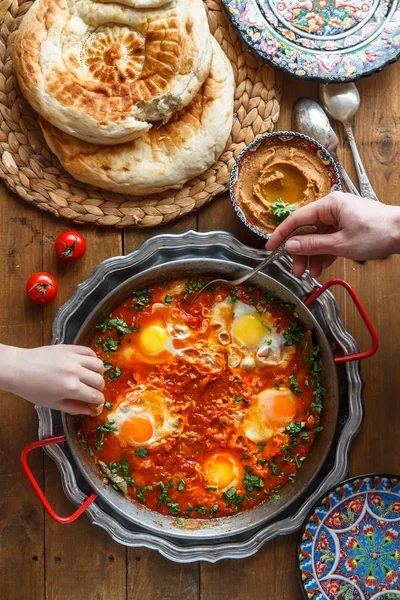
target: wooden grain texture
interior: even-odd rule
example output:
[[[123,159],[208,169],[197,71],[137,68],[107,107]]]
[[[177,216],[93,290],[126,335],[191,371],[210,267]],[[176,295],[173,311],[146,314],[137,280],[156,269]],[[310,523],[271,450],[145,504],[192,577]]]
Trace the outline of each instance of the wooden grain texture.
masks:
[[[399,459],[400,385],[399,369],[400,365],[400,315],[398,298],[400,294],[400,256],[393,256],[383,261],[372,261],[352,268],[346,263],[346,278],[358,292],[367,311],[372,317],[380,338],[380,351],[363,365],[363,375],[366,383],[365,394],[365,418],[364,427],[354,446],[351,457],[351,474],[378,472],[399,473],[400,463]],[[361,97],[361,107],[355,119],[355,134],[363,161],[373,186],[380,200],[387,204],[399,205],[400,179],[400,98],[398,92],[398,80],[400,73],[400,64],[396,64],[369,80],[361,81],[358,86]],[[361,346],[366,349],[371,341],[353,305],[349,302],[346,313],[348,329],[354,332]],[[351,162],[350,150],[346,150],[345,165]]]
[[[71,525],[59,525],[46,515],[45,524],[46,567],[46,597],[50,600],[109,600],[123,600],[126,596],[126,549],[112,540],[108,534],[100,528],[92,526],[85,514]],[[122,254],[122,232],[96,228],[90,229],[80,226],[75,229],[83,232],[86,238],[88,250],[84,258],[77,262],[61,262],[54,253],[54,240],[60,231],[71,228],[67,220],[55,220],[47,214],[44,217],[43,232],[43,255],[46,268],[56,275],[59,285],[59,294],[55,302],[44,309],[44,342],[49,343],[51,339],[51,327],[53,318],[57,310],[72,294],[77,284],[86,279],[99,262],[113,255]],[[73,513],[74,507],[65,497],[60,484],[60,475],[53,461],[46,456],[45,492],[51,504],[59,514],[64,516]]]
[[[32,489],[28,486],[19,461],[20,452],[26,444],[37,439],[37,419],[34,406],[10,394],[1,393],[0,400],[2,419],[0,438],[0,460],[2,476],[0,487],[0,597],[11,600],[42,600],[44,591],[44,520],[43,511]],[[42,308],[30,304],[25,297],[25,282],[31,273],[42,269],[42,215],[2,188],[0,207],[1,214],[0,221],[0,342],[4,344],[30,346],[39,345],[42,339]],[[31,455],[29,462],[38,481],[43,482],[43,454],[39,451]]]
[[[44,516],[39,503],[22,475],[19,465],[19,452],[23,445],[36,437],[36,418],[32,407],[3,393],[0,400],[5,421],[0,440],[0,458],[6,486],[0,487],[0,566],[1,596],[11,600],[109,600],[235,600],[241,598],[268,600],[301,600],[296,573],[295,535],[279,538],[265,545],[255,556],[240,561],[226,560],[213,565],[207,563],[183,565],[171,563],[156,552],[144,549],[126,549],[112,541],[99,527],[91,526],[85,516],[70,526],[57,525]],[[49,341],[51,321],[56,309],[71,293],[75,284],[85,278],[99,261],[114,254],[131,252],[152,235],[196,229],[203,231],[218,229],[230,231],[243,241],[254,247],[262,247],[262,241],[248,231],[234,215],[227,195],[204,207],[197,216],[187,216],[173,227],[143,231],[127,231],[122,238],[118,232],[83,228],[90,247],[84,261],[75,265],[59,265],[52,254],[53,238],[67,223],[40,214],[8,193],[1,187],[0,300],[2,309],[0,334],[2,342],[33,346]],[[339,260],[320,278],[344,277],[355,287],[377,328],[381,339],[380,352],[364,365],[366,416],[364,426],[353,448],[351,458],[351,475],[371,471],[398,471],[399,433],[394,424],[400,420],[400,379],[397,372],[400,360],[398,296],[400,291],[399,256],[387,260],[362,264]],[[358,83],[363,103],[355,121],[355,130],[362,157],[376,191],[384,203],[399,204],[399,142],[400,104],[396,82],[400,72],[400,65],[393,65],[376,77]],[[24,298],[24,282],[30,273],[43,265],[48,270],[56,272],[60,282],[60,296],[54,305],[42,311],[27,304]],[[280,129],[291,129],[291,110],[295,100],[302,96],[317,96],[316,84],[294,81],[285,76]],[[53,505],[64,515],[73,509],[61,491],[59,474],[52,462],[46,459],[45,490]],[[353,306],[344,293],[335,290],[343,320],[364,349],[368,344],[368,336]],[[32,454],[31,463],[39,481],[43,479],[43,454]],[[349,151],[338,128],[344,148],[340,153],[351,176],[356,180]]]

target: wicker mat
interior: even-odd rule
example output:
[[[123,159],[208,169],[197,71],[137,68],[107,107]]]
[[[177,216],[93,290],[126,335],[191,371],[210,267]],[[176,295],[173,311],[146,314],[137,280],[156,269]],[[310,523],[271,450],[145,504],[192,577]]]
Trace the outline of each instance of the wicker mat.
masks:
[[[88,223],[118,227],[149,227],[165,224],[199,208],[228,187],[229,175],[235,159],[242,149],[260,133],[271,131],[279,115],[279,105],[281,93],[281,74],[262,63],[242,45],[233,29],[229,27],[226,15],[218,0],[206,0],[210,28],[232,63],[236,79],[236,85],[233,128],[226,150],[217,163],[201,176],[191,180],[180,191],[170,190],[153,196],[141,197],[124,196],[107,192],[77,181],[62,168],[58,160],[47,147],[38,124],[37,116],[21,95],[14,76],[10,50],[20,21],[31,5],[32,1],[18,0],[0,0],[0,17],[2,21],[0,33],[0,107],[2,119],[0,130],[0,176],[9,188],[28,202],[52,213],[80,223]]]

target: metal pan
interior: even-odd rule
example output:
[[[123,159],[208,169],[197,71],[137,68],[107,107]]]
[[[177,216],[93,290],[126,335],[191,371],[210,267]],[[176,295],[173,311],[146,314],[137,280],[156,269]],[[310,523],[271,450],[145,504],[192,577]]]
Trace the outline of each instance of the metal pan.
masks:
[[[23,468],[49,514],[58,522],[65,523],[73,521],[99,496],[116,511],[132,522],[154,532],[174,537],[204,539],[220,538],[235,535],[266,523],[286,509],[305,491],[321,469],[332,443],[337,421],[339,398],[335,363],[362,359],[373,354],[379,346],[376,333],[355,293],[347,283],[340,280],[333,280],[318,290],[304,303],[282,284],[262,273],[258,273],[251,282],[262,289],[275,292],[280,298],[295,305],[298,317],[313,333],[314,338],[322,350],[324,384],[327,390],[322,417],[323,432],[318,435],[310,452],[292,484],[282,488],[280,501],[267,503],[240,514],[210,521],[185,519],[180,526],[173,517],[161,515],[129,500],[102,482],[94,465],[90,463],[76,436],[73,418],[63,414],[63,425],[68,445],[79,468],[94,492],[71,517],[61,518],[52,510],[27,465],[27,455],[33,448],[66,440],[62,437],[33,443],[25,448],[22,455]],[[146,287],[167,278],[190,277],[196,275],[222,275],[227,278],[234,278],[250,268],[228,260],[218,260],[211,258],[180,260],[150,268],[127,279],[97,304],[76,335],[75,343],[88,344],[94,333],[96,324],[129,296],[133,290]],[[308,306],[329,287],[337,283],[345,287],[352,297],[371,334],[372,346],[369,352],[334,358],[326,336]]]

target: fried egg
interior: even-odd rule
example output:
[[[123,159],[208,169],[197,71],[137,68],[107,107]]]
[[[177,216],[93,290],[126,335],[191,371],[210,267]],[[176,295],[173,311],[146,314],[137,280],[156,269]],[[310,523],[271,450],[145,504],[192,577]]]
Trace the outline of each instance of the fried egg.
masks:
[[[222,493],[231,487],[237,487],[243,477],[243,467],[239,460],[235,456],[228,452],[217,452],[207,457],[203,464],[202,471],[206,482],[206,486],[215,487]]]
[[[143,321],[139,326],[139,332],[132,332],[130,343],[117,351],[116,358],[122,366],[133,366],[135,362],[153,363],[164,363],[172,361],[180,352],[181,341],[190,338],[192,332],[187,325],[178,321],[170,315],[170,308],[160,303],[155,303],[152,308],[152,312],[150,316],[146,316]]]
[[[218,331],[219,340],[224,345],[230,344],[228,351],[229,365],[233,368],[240,367],[247,370],[257,367],[272,366],[286,366],[295,352],[295,347],[285,347],[283,334],[277,332],[276,325],[272,314],[267,312],[260,315],[254,306],[245,303],[239,300],[234,301],[226,300],[216,304],[208,311],[207,316]]]
[[[107,416],[108,421],[113,422],[118,431],[114,432],[123,447],[132,446],[153,446],[169,435],[179,435],[181,428],[181,423],[179,417],[174,415],[168,403],[168,399],[156,390],[150,390],[139,386],[125,394],[124,399],[118,405],[116,409],[110,412]]]
[[[278,431],[282,431],[288,424],[294,420],[296,413],[296,399],[293,393],[288,389],[274,390],[276,389],[265,389],[257,395],[257,402],[251,406],[238,424],[239,432],[255,443],[269,440]]]

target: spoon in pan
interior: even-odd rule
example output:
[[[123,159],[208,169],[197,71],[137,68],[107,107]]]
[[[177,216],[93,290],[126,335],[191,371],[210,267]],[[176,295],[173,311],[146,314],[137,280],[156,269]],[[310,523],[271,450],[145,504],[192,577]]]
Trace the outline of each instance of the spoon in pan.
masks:
[[[358,90],[354,83],[347,83],[345,84],[338,84],[320,85],[320,98],[324,108],[330,117],[342,123],[349,141],[353,156],[359,182],[361,195],[372,200],[379,201],[375,193],[369,180],[359,154],[351,124],[351,120],[356,113],[360,105],[360,98]]]
[[[293,129],[317,140],[326,148],[337,162],[342,178],[350,192],[356,195],[361,196],[344,168],[340,162],[336,152],[339,144],[338,138],[331,126],[328,117],[320,105],[316,102],[308,98],[301,98],[296,103],[293,109],[292,116]]]
[[[240,285],[247,281],[255,274],[279,258],[286,253],[285,245],[288,239],[294,236],[308,234],[316,233],[318,229],[313,225],[305,225],[296,228],[285,238],[283,242],[252,270],[241,277],[234,280],[215,279],[205,284],[195,295],[189,302],[188,305],[190,307],[202,292],[209,287],[216,284],[221,284],[233,287]]]

